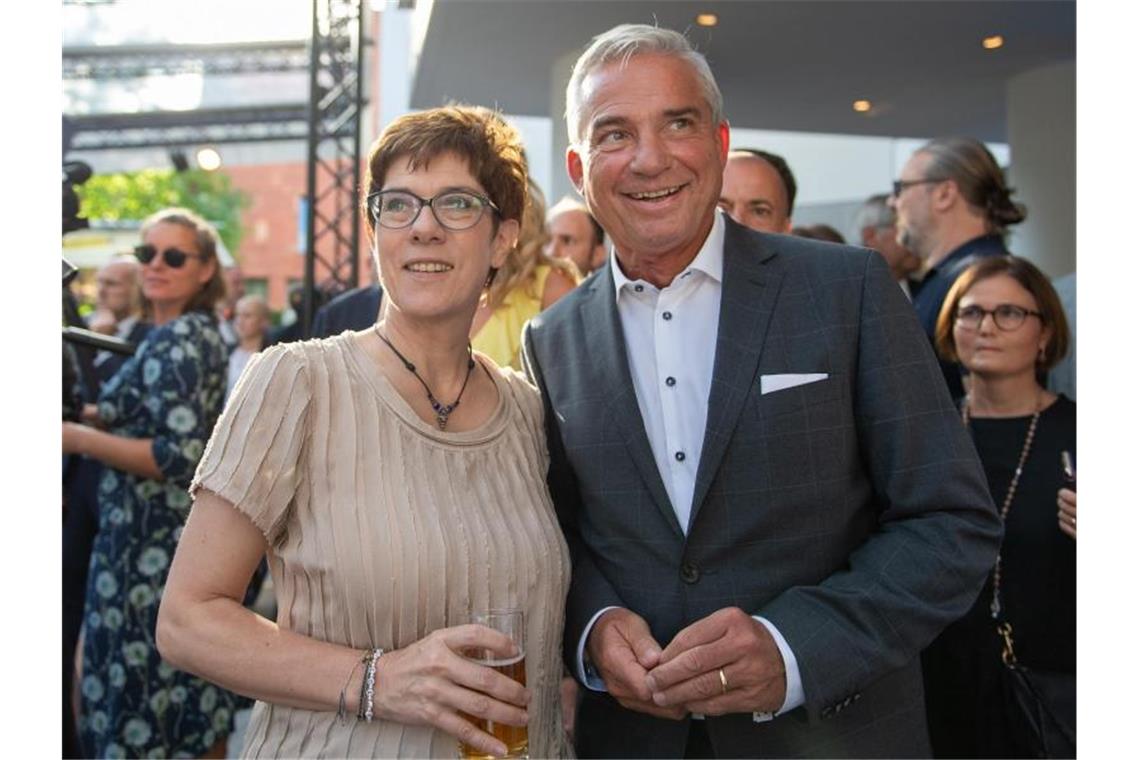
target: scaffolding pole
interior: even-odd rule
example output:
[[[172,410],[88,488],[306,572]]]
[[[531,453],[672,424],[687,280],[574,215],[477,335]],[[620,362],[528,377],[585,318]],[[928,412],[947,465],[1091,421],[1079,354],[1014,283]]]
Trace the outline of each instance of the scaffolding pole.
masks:
[[[360,217],[356,207],[360,184],[361,118],[365,102],[363,95],[363,64],[365,45],[363,0],[313,0],[312,29],[310,47],[310,83],[307,185],[303,214],[306,243],[302,330],[305,337],[310,336],[315,306],[315,293],[318,276],[336,292],[358,287],[359,279]]]

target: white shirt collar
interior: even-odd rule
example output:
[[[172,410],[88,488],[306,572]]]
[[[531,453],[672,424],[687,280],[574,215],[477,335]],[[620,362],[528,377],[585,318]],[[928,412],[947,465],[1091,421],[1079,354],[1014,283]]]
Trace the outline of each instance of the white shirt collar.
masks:
[[[116,326],[116,337],[126,339],[139,321],[138,315],[130,315],[119,322]]]
[[[701,248],[688,267],[674,278],[674,283],[691,271],[700,271],[718,283],[722,282],[724,259],[724,244],[725,224],[722,211],[718,208],[715,213],[713,225]],[[633,286],[636,281],[629,279],[621,269],[616,256],[616,247],[611,247],[610,262],[615,288],[615,298],[620,299],[623,288],[627,286]]]

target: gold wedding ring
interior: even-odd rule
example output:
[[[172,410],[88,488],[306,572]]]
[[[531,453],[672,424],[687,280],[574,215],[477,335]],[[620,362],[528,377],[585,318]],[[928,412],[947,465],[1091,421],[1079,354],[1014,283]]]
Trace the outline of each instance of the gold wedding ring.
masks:
[[[718,669],[718,673],[720,680],[722,688],[722,694],[726,694],[728,692],[729,688],[728,682],[725,674],[723,668]]]

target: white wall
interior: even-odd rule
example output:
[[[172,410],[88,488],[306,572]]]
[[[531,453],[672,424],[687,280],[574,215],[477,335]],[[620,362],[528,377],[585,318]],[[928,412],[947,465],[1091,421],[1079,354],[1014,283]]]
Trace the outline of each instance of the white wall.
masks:
[[[1012,252],[1033,260],[1048,276],[1057,277],[1076,270],[1076,68],[1074,63],[1065,63],[1026,72],[1010,79],[1007,90],[1007,126],[1013,159],[1010,169],[1010,183],[1016,190],[1014,198],[1026,204],[1029,212],[1025,221],[1013,227],[1010,244]]]

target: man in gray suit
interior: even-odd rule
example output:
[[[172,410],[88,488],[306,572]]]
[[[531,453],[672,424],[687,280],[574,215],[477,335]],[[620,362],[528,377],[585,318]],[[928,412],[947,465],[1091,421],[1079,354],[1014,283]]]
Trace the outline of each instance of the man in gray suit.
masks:
[[[918,653],[944,626],[968,610],[995,559],[1001,528],[975,453],[952,405],[914,313],[877,254],[747,230],[716,210],[729,141],[720,93],[705,60],[675,31],[626,24],[599,36],[577,62],[568,87],[569,175],[614,242],[614,255],[580,287],[531,322],[524,334],[527,370],[544,395],[550,463],[549,483],[574,561],[565,635],[565,660],[585,686],[575,736],[582,757],[917,756],[929,753]]]

